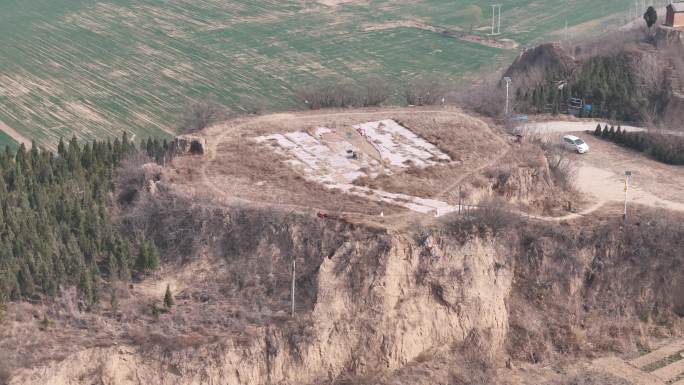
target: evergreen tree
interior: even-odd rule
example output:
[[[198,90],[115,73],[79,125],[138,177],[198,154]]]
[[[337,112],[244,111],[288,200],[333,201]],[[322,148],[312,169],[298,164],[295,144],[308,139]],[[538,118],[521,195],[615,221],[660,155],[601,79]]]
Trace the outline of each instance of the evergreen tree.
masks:
[[[28,152],[24,146],[13,152],[7,148],[0,155],[0,249],[0,302],[41,294],[54,295],[61,286],[77,286],[88,306],[98,300],[101,274],[105,274],[111,279],[130,279],[130,270],[133,266],[131,240],[123,236],[113,224],[106,208],[112,187],[112,174],[119,161],[136,149],[126,138],[112,142],[97,141],[81,144],[74,136],[67,145],[60,139],[56,155],[35,145]],[[152,241],[144,244],[145,269],[155,269],[159,263],[158,253]]]
[[[621,144],[622,142],[623,144],[623,131],[622,131],[620,126],[619,125],[616,131],[614,137],[616,142]]]
[[[174,303],[172,294],[170,290],[170,285],[167,284],[167,286],[164,298],[164,305],[165,307],[170,309],[173,305]]]
[[[110,307],[113,312],[116,312],[118,309],[118,297],[117,292],[115,288],[113,288],[111,289],[110,298]]]
[[[643,17],[646,23],[649,30],[656,24],[657,20],[657,12],[653,6],[649,6]]]
[[[141,238],[138,249],[138,253],[136,261],[136,266],[140,272],[144,273],[149,270],[153,270],[157,268],[159,264],[159,256],[155,246],[153,242]]]
[[[152,314],[156,321],[157,319],[158,321],[161,312],[156,302],[153,302],[151,306],[151,310]]]
[[[42,321],[41,319],[40,325],[40,329],[43,330],[43,331],[48,329],[50,325],[50,321],[48,318],[46,313],[45,312]]]
[[[601,136],[602,132],[602,129],[600,124],[597,124],[597,126],[594,132],[594,136],[598,137]]]

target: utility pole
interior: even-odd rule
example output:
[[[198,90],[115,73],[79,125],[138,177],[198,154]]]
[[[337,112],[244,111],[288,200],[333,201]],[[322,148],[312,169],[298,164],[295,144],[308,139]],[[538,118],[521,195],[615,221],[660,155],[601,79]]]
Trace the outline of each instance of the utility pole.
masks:
[[[291,316],[294,317],[295,315],[295,294],[296,272],[296,258],[293,258],[292,263],[292,272],[291,293]]]
[[[502,4],[493,4],[491,5],[492,9],[492,25],[491,30],[492,30],[491,34],[496,35],[500,34],[501,20],[501,10]],[[496,17],[497,13],[497,6],[498,8],[498,23]]]
[[[498,23],[497,34],[501,34],[501,11],[502,5],[499,5],[498,19]]]
[[[565,43],[567,46],[568,40],[568,1],[566,0],[565,3],[565,8],[564,12],[565,16]]]
[[[504,77],[504,79],[503,79],[506,83],[506,97],[505,110],[505,114],[506,118],[508,118],[509,112],[509,87],[512,80],[510,77]]]
[[[625,171],[625,183],[624,187],[625,197],[624,206],[623,219],[626,223],[627,219],[627,208],[628,198],[629,182],[631,175],[632,177],[632,172],[630,171]]]

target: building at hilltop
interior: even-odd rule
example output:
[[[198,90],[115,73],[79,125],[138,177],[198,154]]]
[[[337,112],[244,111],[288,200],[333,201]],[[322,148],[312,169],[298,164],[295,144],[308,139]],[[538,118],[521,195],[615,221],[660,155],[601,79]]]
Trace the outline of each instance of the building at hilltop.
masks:
[[[679,2],[674,2],[668,5],[666,10],[667,10],[665,25],[671,27],[675,28],[679,28],[684,27],[684,1],[677,1]]]

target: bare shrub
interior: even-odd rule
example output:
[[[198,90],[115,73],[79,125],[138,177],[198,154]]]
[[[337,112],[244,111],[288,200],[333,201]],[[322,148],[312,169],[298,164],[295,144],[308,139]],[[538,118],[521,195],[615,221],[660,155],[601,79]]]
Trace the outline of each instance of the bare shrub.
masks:
[[[125,206],[133,204],[140,196],[141,191],[143,191],[146,179],[143,165],[152,161],[147,155],[142,152],[134,152],[122,160],[114,173],[114,193],[118,204]]]
[[[625,30],[623,29],[612,31],[606,34],[591,35],[591,37],[578,40],[573,42],[575,55],[575,59],[580,60],[584,60],[588,58],[603,55],[614,55],[620,52],[627,46],[643,41],[645,36],[641,28],[636,27]]]
[[[228,110],[214,99],[209,98],[204,100],[198,101],[190,104],[185,107],[178,118],[178,131],[184,133],[190,133],[199,131],[213,124],[221,121],[227,119],[229,115]]]
[[[560,144],[552,140],[553,136],[545,136],[537,135],[530,138],[529,142],[540,147],[543,151],[548,163],[549,168],[555,184],[565,190],[571,191],[575,190],[575,182],[577,174],[577,166],[570,157],[571,153]]]
[[[362,85],[360,94],[362,106],[366,107],[381,106],[390,96],[391,92],[391,88],[388,81],[379,77],[371,77],[362,81]]]
[[[409,105],[422,106],[439,104],[445,97],[448,91],[443,79],[433,78],[419,78],[412,81],[405,87],[404,92],[405,101]]]
[[[671,46],[666,49],[665,55],[669,60],[672,66],[673,74],[677,79],[680,85],[684,85],[684,48],[680,44],[675,46]]]
[[[486,236],[488,232],[494,235],[498,235],[511,228],[520,221],[519,214],[512,211],[508,204],[499,198],[492,197],[488,197],[481,200],[479,204],[471,209],[464,210],[461,214],[455,213],[448,217],[446,227],[447,231],[452,235],[464,240],[471,236],[475,235]]]
[[[458,95],[459,103],[472,110],[483,115],[491,117],[500,117],[504,115],[504,108],[506,96],[502,90],[494,84],[488,83],[471,88],[462,94]],[[514,98],[515,92],[510,92],[512,102],[511,105],[511,110],[515,109],[515,102]]]
[[[299,88],[296,92],[297,97],[306,104],[309,109],[315,110],[323,108],[342,108],[353,107],[359,99],[358,89],[348,82],[330,80],[324,81],[314,85],[310,85]]]
[[[241,113],[248,115],[259,115],[265,112],[267,107],[267,102],[265,99],[256,97],[246,96],[248,97],[242,97],[240,102],[239,109]]]
[[[0,361],[0,385],[3,385],[8,384],[11,376],[11,372],[8,364],[3,360],[4,361]]]
[[[201,207],[202,200],[198,197],[194,201],[168,193],[163,190],[152,196],[145,194],[141,195],[132,206],[123,212],[118,219],[123,229],[132,235],[141,234],[150,239],[154,240],[156,246],[163,250],[165,260],[183,260],[199,252],[199,246],[203,240],[198,236],[204,231],[211,229],[214,225],[206,223],[214,219],[210,211]],[[216,235],[212,232],[209,236]]]
[[[491,345],[478,329],[473,329],[466,337],[462,344],[454,349],[463,359],[458,372],[452,372],[449,381],[449,385],[488,385],[493,383],[496,376],[496,371],[494,368],[493,359],[491,354],[492,350]]]
[[[478,209],[473,212],[474,218],[480,229],[486,228],[497,234],[506,229],[512,227],[513,224],[517,223],[519,216],[511,210],[507,203],[500,199],[488,197],[482,200],[478,205]]]
[[[668,335],[679,328],[681,321],[677,315],[677,282],[682,276],[681,240],[684,235],[681,216],[660,210],[635,213],[628,224],[620,218],[613,218],[590,227],[543,223],[531,223],[521,228],[515,253],[515,270],[514,287],[510,310],[510,331],[507,352],[518,359],[534,362],[548,361],[560,356],[574,355],[588,349],[592,352],[604,351],[623,352],[644,344],[654,335]]]
[[[631,69],[637,80],[642,88],[637,88],[638,91],[650,90],[663,87],[665,78],[665,65],[661,59],[655,54],[643,54],[633,59],[630,65]]]

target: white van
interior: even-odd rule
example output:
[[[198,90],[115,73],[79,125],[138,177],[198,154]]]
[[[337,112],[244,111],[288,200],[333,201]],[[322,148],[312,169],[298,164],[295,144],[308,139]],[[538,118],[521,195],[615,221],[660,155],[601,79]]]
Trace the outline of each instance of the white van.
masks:
[[[564,147],[570,150],[575,151],[581,154],[585,153],[589,151],[589,147],[584,141],[577,137],[572,135],[567,135],[562,138],[562,142]]]

